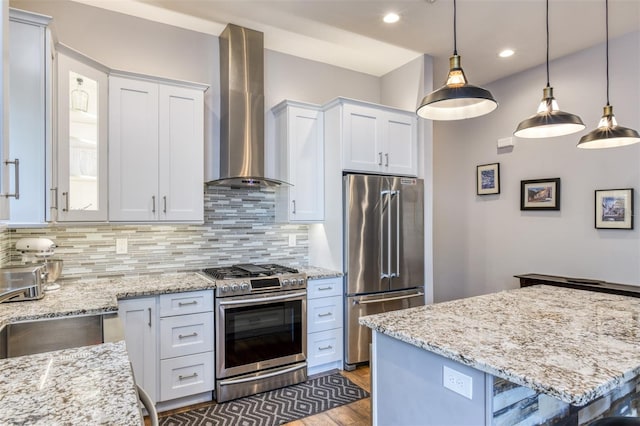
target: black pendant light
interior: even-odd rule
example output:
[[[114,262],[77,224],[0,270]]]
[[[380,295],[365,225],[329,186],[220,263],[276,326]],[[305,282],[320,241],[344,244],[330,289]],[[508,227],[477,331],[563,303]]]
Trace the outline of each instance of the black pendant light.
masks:
[[[496,101],[488,90],[468,84],[467,80],[461,65],[460,57],[457,52],[456,17],[456,0],[454,0],[454,49],[453,54],[450,58],[450,68],[446,84],[439,89],[426,95],[422,100],[416,111],[417,115],[423,118],[434,120],[454,120],[470,118],[484,115],[496,109],[498,105]]]
[[[577,132],[582,130],[586,127],[579,116],[565,112],[560,111],[557,103],[553,95],[553,89],[550,85],[549,72],[549,0],[546,0],[546,64],[547,84],[543,91],[543,97],[540,103],[536,114],[520,122],[514,134],[516,136],[522,138],[543,138],[561,136]]]
[[[577,146],[580,148],[589,149],[607,148],[624,146],[640,142],[640,136],[636,130],[618,126],[613,112],[613,108],[609,102],[609,50],[608,9],[608,0],[605,0],[606,32],[606,94],[607,100],[602,117],[596,129],[588,133],[581,138]]]

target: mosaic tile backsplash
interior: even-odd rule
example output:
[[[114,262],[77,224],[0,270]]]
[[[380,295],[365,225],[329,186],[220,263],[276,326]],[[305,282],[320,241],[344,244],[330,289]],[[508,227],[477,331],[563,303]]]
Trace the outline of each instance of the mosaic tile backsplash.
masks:
[[[58,223],[42,228],[0,228],[0,264],[21,262],[21,255],[14,250],[15,243],[18,239],[28,237],[47,237],[57,244],[55,257],[63,259],[64,265],[61,279],[95,278],[118,275],[136,275],[163,272],[193,271],[208,267],[250,262],[259,263],[280,263],[294,265],[308,265],[308,225],[275,223],[275,191],[271,189],[257,189],[218,187],[208,187],[204,196],[204,224],[171,224],[135,225],[115,224],[67,225]],[[127,238],[128,254],[116,254],[116,242],[117,238]],[[295,235],[296,243],[295,247],[289,247],[289,238],[291,234]]]

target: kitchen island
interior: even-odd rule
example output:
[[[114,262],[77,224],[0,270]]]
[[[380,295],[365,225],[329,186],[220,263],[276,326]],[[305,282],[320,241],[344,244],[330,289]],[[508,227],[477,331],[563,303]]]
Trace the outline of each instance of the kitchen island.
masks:
[[[483,425],[540,424],[557,421],[572,425],[584,424],[603,415],[633,415],[640,372],[640,299],[603,293],[547,286],[534,286],[360,318],[360,323],[373,329],[372,366],[372,401],[374,425],[400,424],[443,425]]]

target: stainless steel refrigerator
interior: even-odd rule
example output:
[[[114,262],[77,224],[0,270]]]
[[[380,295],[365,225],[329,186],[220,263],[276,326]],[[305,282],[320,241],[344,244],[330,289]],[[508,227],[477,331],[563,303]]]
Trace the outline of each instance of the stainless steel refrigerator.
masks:
[[[424,305],[424,185],[422,179],[386,176],[350,174],[344,176],[344,245],[345,313],[345,370],[354,369],[355,365],[369,360],[369,345],[371,341],[371,330],[358,324],[360,316]]]

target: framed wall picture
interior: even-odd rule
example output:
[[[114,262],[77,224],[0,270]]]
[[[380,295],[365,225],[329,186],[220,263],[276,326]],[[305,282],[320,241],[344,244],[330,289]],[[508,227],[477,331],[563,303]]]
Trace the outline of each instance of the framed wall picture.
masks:
[[[525,180],[521,181],[521,197],[520,210],[560,210],[560,178],[549,178],[545,179]]]
[[[477,165],[477,195],[500,194],[500,170],[499,163],[491,163],[493,164]]]
[[[595,227],[598,229],[633,229],[633,188],[619,189],[595,190]]]

